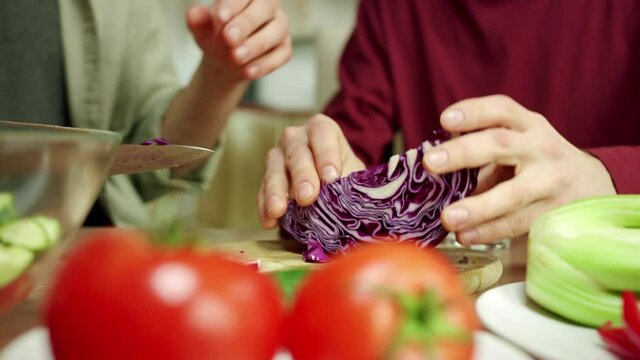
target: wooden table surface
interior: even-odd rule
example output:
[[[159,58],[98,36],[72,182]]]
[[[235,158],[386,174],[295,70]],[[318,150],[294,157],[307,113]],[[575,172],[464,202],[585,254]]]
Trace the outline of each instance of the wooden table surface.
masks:
[[[25,300],[6,314],[0,316],[0,349],[20,334],[40,324],[39,312],[41,301],[48,288],[51,278],[44,276]],[[508,249],[498,250],[493,250],[494,254],[499,257],[503,264],[503,275],[494,286],[521,281],[525,279],[526,257],[526,240],[518,240],[512,242]],[[260,240],[273,239],[273,232],[248,232],[217,230],[206,230],[202,232],[211,243],[253,239]],[[68,245],[72,247],[89,229],[83,229],[78,237]],[[480,294],[476,293],[476,297]]]

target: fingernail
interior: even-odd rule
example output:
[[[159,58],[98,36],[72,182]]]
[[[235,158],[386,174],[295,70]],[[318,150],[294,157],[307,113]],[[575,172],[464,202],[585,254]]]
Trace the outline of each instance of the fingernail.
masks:
[[[271,213],[278,205],[281,200],[282,200],[280,196],[276,195],[271,195],[268,199],[267,203],[268,211],[267,209],[267,214]]]
[[[433,150],[428,152],[426,156],[426,160],[428,167],[433,168],[437,168],[442,166],[446,164],[448,160],[448,154],[446,151],[442,150]]]
[[[462,225],[469,217],[469,211],[465,208],[460,207],[458,208],[454,208],[446,211],[445,216],[447,223],[456,227]]]
[[[240,33],[240,29],[234,26],[232,26],[226,30],[226,35],[228,40],[233,44],[235,44],[239,42],[241,34]]]
[[[452,109],[445,112],[442,116],[442,125],[443,125],[447,127],[454,127],[460,124],[461,124],[464,119],[464,115],[462,111],[456,109]]]
[[[297,198],[298,200],[302,200],[310,198],[313,194],[313,190],[314,190],[313,186],[308,182],[304,182],[298,186],[297,194]]]
[[[224,23],[226,23],[229,19],[230,21],[231,13],[230,9],[223,7],[219,9],[218,14],[218,18]]]
[[[252,66],[247,69],[247,73],[250,78],[254,78],[258,75],[259,69],[257,66]]]
[[[470,230],[463,232],[461,232],[458,236],[459,239],[462,244],[468,246],[472,244],[479,236],[479,232],[475,229],[471,230]]]
[[[329,165],[324,167],[322,175],[325,182],[331,182],[335,181],[338,177],[339,175],[337,170],[335,166],[331,165]]]
[[[249,50],[247,46],[239,46],[235,51],[235,55],[236,59],[240,60],[240,61],[244,60],[247,56],[249,52]]]

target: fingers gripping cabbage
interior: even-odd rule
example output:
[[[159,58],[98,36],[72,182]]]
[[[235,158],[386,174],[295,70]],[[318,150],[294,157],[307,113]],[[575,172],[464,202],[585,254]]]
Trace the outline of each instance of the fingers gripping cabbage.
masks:
[[[401,155],[393,155],[387,163],[363,171],[355,172],[332,183],[322,185],[318,199],[312,206],[302,207],[293,201],[289,202],[287,211],[280,222],[282,228],[297,240],[307,244],[307,250],[304,255],[307,261],[322,262],[328,259],[327,254],[345,251],[359,242],[402,241],[416,241],[420,247],[437,245],[447,234],[440,220],[441,211],[450,204],[464,197],[476,188],[478,169],[467,169],[439,176],[433,175],[426,171],[421,163],[424,152],[441,141],[431,142],[427,141]]]

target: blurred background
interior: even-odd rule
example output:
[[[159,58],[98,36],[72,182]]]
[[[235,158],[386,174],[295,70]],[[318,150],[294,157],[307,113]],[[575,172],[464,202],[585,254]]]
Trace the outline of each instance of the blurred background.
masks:
[[[264,168],[264,159],[268,149],[276,144],[280,133],[285,127],[305,122],[311,114],[319,112],[337,89],[337,64],[344,45],[350,34],[354,24],[357,0],[282,0],[283,7],[289,16],[290,28],[293,39],[293,57],[286,66],[252,84],[241,107],[237,109],[231,117],[221,138],[221,143],[215,154],[216,170],[210,189],[205,194],[175,194],[150,205],[152,209],[168,202],[178,202],[179,215],[190,220],[195,220],[199,227],[255,230],[260,228],[255,202]],[[188,7],[194,4],[210,4],[207,0],[161,0],[173,37],[173,59],[181,80],[186,84],[198,63],[201,55],[186,27],[184,18]]]

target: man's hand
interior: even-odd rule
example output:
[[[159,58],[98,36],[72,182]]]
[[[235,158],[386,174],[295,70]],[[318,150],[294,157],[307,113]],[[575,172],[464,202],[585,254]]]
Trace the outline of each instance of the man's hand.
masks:
[[[442,220],[448,230],[456,232],[459,241],[464,244],[479,243],[489,243],[502,238],[513,238],[526,233],[534,220],[544,212],[577,199],[596,195],[615,194],[615,189],[609,174],[603,164],[597,159],[572,145],[557,132],[542,115],[530,111],[506,96],[497,95],[460,101],[444,111],[441,120],[442,126],[451,133],[464,133],[428,151],[423,158],[423,164],[431,173],[442,174],[465,168],[480,167],[479,186],[474,194],[447,207],[443,213]],[[580,119],[575,119],[578,127]]]
[[[295,199],[299,205],[306,206],[311,205],[318,197],[321,182],[329,183],[352,172],[364,169],[364,164],[353,152],[339,126],[329,117],[322,115],[315,115],[304,126],[296,127],[290,127],[284,130],[280,138],[279,145],[271,149],[267,156],[265,174],[257,198],[260,221],[265,228],[274,228],[277,224],[277,220],[285,214],[287,207],[287,200],[290,196]]]
[[[288,17],[280,7],[280,0],[218,0],[209,7],[201,5],[194,6],[187,12],[187,22],[196,42],[202,50],[204,54],[203,64],[211,65],[218,70],[228,71],[240,78],[249,79],[256,79],[275,70],[285,64],[292,56],[291,41],[288,25]]]

